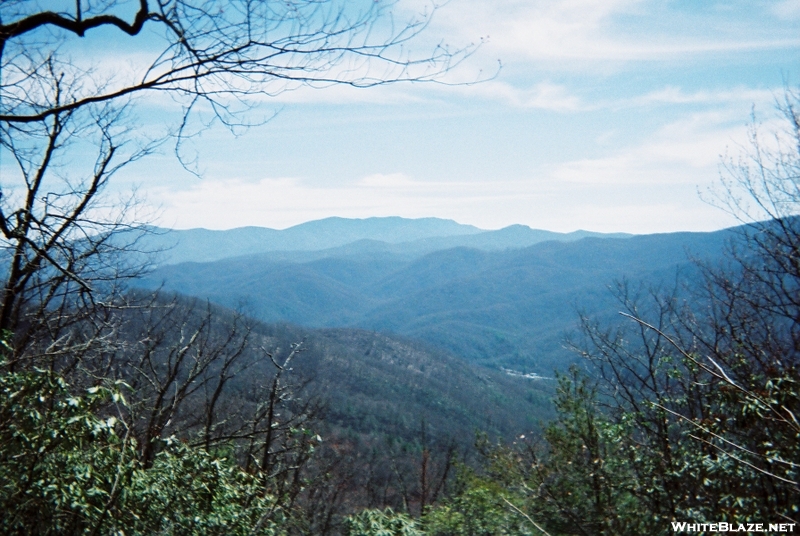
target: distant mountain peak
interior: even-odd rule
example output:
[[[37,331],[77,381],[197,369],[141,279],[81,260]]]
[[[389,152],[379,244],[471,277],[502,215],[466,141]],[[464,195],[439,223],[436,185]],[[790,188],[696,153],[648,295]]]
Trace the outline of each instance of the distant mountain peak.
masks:
[[[164,252],[160,261],[163,265],[184,262],[209,262],[233,257],[280,252],[296,252],[303,253],[328,251],[332,254],[352,253],[361,246],[374,251],[382,249],[412,257],[438,250],[456,247],[466,247],[489,251],[524,248],[543,241],[571,241],[590,236],[612,236],[617,239],[627,235],[606,235],[581,231],[570,233],[559,233],[531,228],[522,224],[513,224],[498,230],[486,230],[447,219],[433,217],[409,218],[398,216],[359,218],[347,218],[335,216],[302,223],[282,230],[253,226],[241,227],[228,230],[209,230],[200,228],[185,230],[154,229],[155,233],[147,238],[149,249]]]

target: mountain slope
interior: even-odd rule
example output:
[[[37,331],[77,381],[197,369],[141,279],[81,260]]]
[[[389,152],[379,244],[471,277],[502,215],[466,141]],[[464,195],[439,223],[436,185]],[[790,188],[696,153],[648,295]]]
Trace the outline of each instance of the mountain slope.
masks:
[[[198,229],[183,230],[153,229],[153,233],[142,238],[139,248],[143,250],[160,251],[159,263],[163,265],[184,262],[208,262],[232,257],[271,252],[282,252],[294,259],[318,257],[307,253],[344,247],[360,241],[373,241],[373,247],[395,255],[418,256],[437,250],[461,246],[490,250],[525,247],[547,240],[570,241],[591,235],[606,236],[582,231],[564,234],[531,229],[525,226],[517,225],[494,231],[485,231],[470,225],[459,224],[451,220],[432,218],[411,219],[395,217],[361,219],[329,218],[305,223],[282,230],[254,227],[247,227],[221,231]],[[367,246],[363,243],[356,248],[362,250]],[[626,235],[606,235],[617,237]]]
[[[407,219],[398,217],[355,219],[333,217],[301,224],[282,230],[257,227],[245,227],[222,231],[199,229],[182,230],[154,229],[154,233],[145,239],[144,247],[154,250],[163,250],[161,264],[170,264],[190,261],[207,262],[232,257],[272,251],[313,251],[338,247],[360,240],[368,239],[389,243],[404,242],[433,237],[465,235],[482,232],[478,228],[438,218]]]
[[[434,252],[416,259],[384,250],[376,256],[373,242],[363,251],[354,244],[310,261],[272,260],[268,254],[220,260],[214,263],[167,266],[157,270],[141,283],[149,287],[158,285],[187,294],[201,296],[229,306],[245,305],[247,311],[265,321],[286,321],[313,327],[355,327],[388,333],[395,333],[432,343],[456,355],[481,364],[547,374],[570,357],[561,344],[565,333],[575,328],[578,308],[597,314],[612,314],[617,304],[606,288],[615,281],[623,278],[658,285],[672,284],[679,269],[691,274],[694,269],[689,254],[715,260],[733,231],[712,233],[681,233],[641,236],[623,239],[587,238],[571,242],[543,242],[527,248],[488,252],[470,248],[455,248]]]
[[[129,306],[114,312],[116,347],[130,349],[102,357],[101,369],[114,371],[115,377],[126,381],[138,394],[137,402],[161,404],[163,391],[150,391],[175,384],[176,409],[171,423],[186,432],[200,429],[206,421],[209,399],[231,427],[228,432],[240,432],[237,426],[263,410],[278,367],[282,362],[281,381],[292,388],[282,393],[281,417],[302,407],[304,401],[322,401],[322,425],[314,424],[315,433],[335,432],[340,437],[366,436],[374,445],[385,437],[410,443],[418,442],[421,422],[432,439],[446,444],[453,440],[464,446],[472,445],[475,429],[506,438],[531,431],[554,414],[549,400],[556,386],[554,381],[522,378],[470,364],[444,351],[403,337],[351,329],[312,329],[282,324],[266,324],[237,314],[228,309],[169,293],[129,293]],[[170,391],[166,407],[173,403]],[[285,359],[296,349],[290,363]]]
[[[327,424],[362,433],[385,434],[411,439],[419,430],[422,419],[438,439],[450,437],[463,444],[471,443],[476,429],[507,437],[537,429],[539,422],[552,418],[552,408],[548,399],[554,392],[555,382],[547,380],[530,380],[475,366],[426,345],[395,336],[350,329],[310,330],[285,326],[272,328],[282,330],[276,340],[290,341],[302,335],[306,349],[294,366],[298,373],[314,379],[328,402]]]

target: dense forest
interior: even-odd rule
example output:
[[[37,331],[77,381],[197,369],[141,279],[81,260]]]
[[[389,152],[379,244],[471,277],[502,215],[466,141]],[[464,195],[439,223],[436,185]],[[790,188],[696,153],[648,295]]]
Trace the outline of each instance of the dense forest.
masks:
[[[202,298],[233,308],[243,308],[250,316],[266,322],[287,322],[312,328],[352,328],[400,335],[427,343],[475,364],[548,376],[577,357],[563,345],[564,333],[580,331],[577,309],[598,317],[617,317],[618,301],[607,290],[612,281],[628,279],[647,286],[674,286],[676,273],[687,279],[699,278],[699,271],[692,259],[718,263],[724,256],[725,243],[737,234],[733,229],[707,233],[670,233],[632,237],[596,236],[573,241],[564,236],[530,245],[523,239],[508,247],[490,250],[461,246],[426,252],[417,252],[418,241],[391,243],[376,240],[352,242],[347,248],[331,248],[309,251],[284,251],[232,256],[210,262],[170,262],[169,256],[135,285],[152,290],[159,288]],[[193,236],[192,232],[175,232],[149,237],[154,246]],[[391,219],[343,220],[370,229]],[[322,233],[338,226],[324,220],[312,223]],[[213,243],[225,237],[235,244],[238,231],[214,233],[220,236]],[[397,219],[405,226],[421,225],[424,221]],[[503,230],[465,236],[495,235]],[[534,230],[519,226],[528,235],[536,235]]]
[[[381,35],[373,10],[351,17],[315,1],[282,4],[242,2],[213,14],[188,2],[141,2],[130,17],[113,1],[56,13],[22,2],[6,2],[0,25],[0,147],[18,168],[19,182],[0,191],[0,264],[4,284],[0,301],[0,530],[3,534],[438,535],[581,535],[698,532],[762,523],[768,532],[794,531],[800,517],[800,97],[789,89],[778,104],[779,126],[767,133],[754,123],[749,145],[738,158],[725,160],[716,202],[741,220],[742,226],[703,238],[714,258],[673,261],[681,248],[668,237],[620,237],[531,235],[516,227],[496,241],[472,229],[422,237],[409,249],[396,245],[369,260],[376,244],[339,244],[357,256],[312,259],[300,265],[219,257],[228,282],[211,277],[199,285],[212,295],[193,298],[188,274],[215,266],[159,265],[154,228],[138,217],[135,199],[119,201],[102,195],[116,173],[170,139],[187,166],[183,143],[191,137],[191,114],[200,101],[231,129],[243,118],[229,100],[282,92],[288,83],[370,85],[436,79],[471,51],[438,47],[427,58],[411,59],[402,47],[426,25],[427,18]],[[159,26],[170,44],[137,78],[100,80],[58,47],[101,26],[134,38],[146,24]],[[162,139],[136,138],[127,114],[139,93],[152,89],[171,95],[183,114],[178,129]],[[225,300],[226,291],[273,293],[272,282],[295,292],[292,277],[312,276],[326,287],[251,311]],[[277,310],[318,314],[311,326],[271,322]],[[620,268],[637,264],[648,267],[640,280],[614,279]],[[152,290],[171,272],[188,277],[171,288]],[[511,299],[533,295],[546,298],[535,311]],[[263,269],[252,282],[231,267],[236,264]],[[572,334],[561,331],[565,305],[573,311]],[[505,251],[522,233],[526,242],[518,251]],[[554,348],[570,358],[540,358]],[[456,311],[440,309],[443,302],[462,304]],[[341,63],[349,67],[333,78],[330,70]],[[404,255],[408,264],[386,273]],[[304,307],[320,295],[321,308]],[[595,284],[611,288],[602,298]]]

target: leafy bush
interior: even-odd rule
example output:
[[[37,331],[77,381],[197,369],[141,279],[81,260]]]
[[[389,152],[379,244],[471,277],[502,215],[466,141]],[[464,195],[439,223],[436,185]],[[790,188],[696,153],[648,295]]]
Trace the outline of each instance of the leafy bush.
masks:
[[[233,460],[191,447],[171,437],[148,469],[140,462],[139,452],[122,419],[109,414],[109,407],[124,406],[123,384],[98,385],[76,394],[60,375],[39,369],[22,372],[5,371],[0,377],[0,532],[7,534],[226,534],[281,534],[289,516],[266,491],[261,476],[245,473]]]
[[[395,512],[390,508],[383,510],[364,510],[357,514],[346,517],[344,521],[344,535],[349,536],[422,536],[426,533],[421,531],[417,523],[405,514]]]

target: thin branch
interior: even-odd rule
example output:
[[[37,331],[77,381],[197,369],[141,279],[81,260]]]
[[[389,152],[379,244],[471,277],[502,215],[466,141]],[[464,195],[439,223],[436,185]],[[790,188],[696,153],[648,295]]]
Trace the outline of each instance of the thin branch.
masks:
[[[516,512],[524,517],[537,529],[546,536],[551,536],[541,527],[527,514],[521,510],[512,503],[505,497],[501,497],[503,501],[507,504]]]
[[[753,464],[742,459],[730,453],[719,446],[702,438],[689,434],[692,438],[707,444],[718,450],[723,454],[741,463],[750,467],[755,470],[772,478],[791,484],[795,486],[796,491],[800,491],[800,487],[798,487],[798,482],[781,477],[758,467]]]

